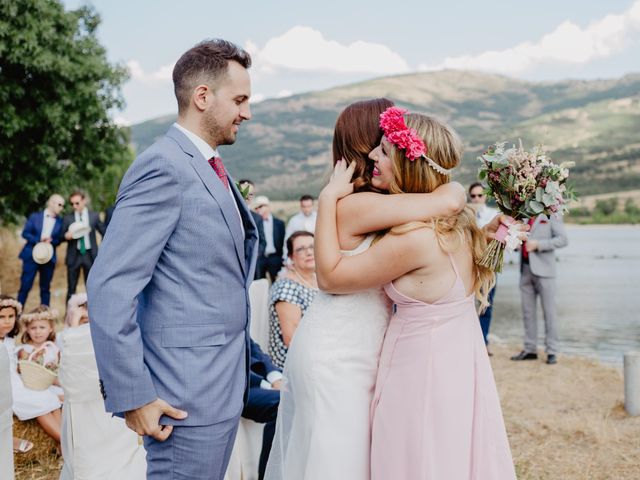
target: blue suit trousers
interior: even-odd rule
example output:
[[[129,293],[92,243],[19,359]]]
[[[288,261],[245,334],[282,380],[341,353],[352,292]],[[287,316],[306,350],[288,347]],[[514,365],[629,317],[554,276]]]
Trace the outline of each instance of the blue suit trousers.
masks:
[[[53,276],[55,268],[55,264],[52,260],[44,264],[38,264],[34,261],[30,259],[28,260],[23,260],[23,268],[21,278],[21,283],[18,298],[19,302],[24,305],[34,282],[36,274],[40,274],[39,282],[40,290],[40,304],[45,305],[50,305],[50,286]]]
[[[144,445],[147,452],[147,480],[223,480],[231,455],[239,423],[239,415],[215,424],[203,426],[186,426],[176,425],[168,439],[164,442],[160,442],[148,436],[144,436]]]

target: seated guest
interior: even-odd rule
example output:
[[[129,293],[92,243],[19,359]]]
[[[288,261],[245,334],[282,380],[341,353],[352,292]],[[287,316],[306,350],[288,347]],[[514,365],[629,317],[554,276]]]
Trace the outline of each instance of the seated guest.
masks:
[[[284,276],[278,279],[271,287],[269,312],[270,316],[269,352],[275,364],[280,368],[284,366],[287,350],[296,329],[303,315],[317,293],[318,289],[315,273],[314,244],[314,234],[304,231],[296,231],[287,240],[288,255],[290,264]]]
[[[100,391],[97,367],[90,333],[86,293],[72,295],[68,302],[65,328],[59,335],[59,341],[61,354],[60,367],[60,376],[64,391],[64,404],[62,420],[61,442],[64,464],[59,480],[69,480],[77,478],[110,478],[126,480],[143,480],[146,475],[146,457],[143,446],[139,444],[137,435],[126,427],[124,420],[105,412]]]
[[[261,423],[265,423],[262,447],[259,463],[259,480],[263,480],[266,466],[274,436],[275,430],[276,417],[280,399],[280,389],[282,381],[282,373],[272,362],[269,356],[265,354],[257,343],[251,340],[251,351],[248,401],[242,413],[242,417]]]
[[[4,345],[9,353],[11,386],[11,391],[13,399],[13,412],[20,421],[30,420],[34,418],[46,433],[57,442],[60,442],[60,427],[62,415],[60,400],[55,389],[51,387],[45,390],[32,390],[24,385],[18,371],[18,358],[15,338],[19,332],[18,321],[22,312],[22,305],[13,298],[6,295],[0,295],[0,340]],[[30,447],[19,441],[18,448],[23,451]]]
[[[15,450],[15,440],[12,435],[12,401],[10,377],[10,361],[4,344],[0,342],[0,478],[13,479],[14,473],[13,450]],[[2,328],[6,330],[1,316],[0,318],[0,335],[2,332]]]

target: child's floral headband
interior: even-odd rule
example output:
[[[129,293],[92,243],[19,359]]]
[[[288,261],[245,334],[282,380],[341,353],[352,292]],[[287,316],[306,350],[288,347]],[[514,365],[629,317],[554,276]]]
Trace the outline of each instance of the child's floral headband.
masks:
[[[22,315],[20,320],[25,324],[38,320],[55,321],[57,316],[57,311],[52,309],[36,313],[30,313]]]
[[[383,131],[386,139],[397,147],[405,151],[405,155],[411,162],[418,158],[424,158],[434,170],[443,175],[449,175],[452,170],[444,168],[427,156],[427,147],[415,130],[406,126],[404,115],[409,111],[396,107],[390,107],[380,114],[380,127]]]
[[[19,315],[20,315],[22,311],[22,304],[16,300],[12,299],[4,299],[0,300],[0,309],[10,307],[15,309],[18,316]]]

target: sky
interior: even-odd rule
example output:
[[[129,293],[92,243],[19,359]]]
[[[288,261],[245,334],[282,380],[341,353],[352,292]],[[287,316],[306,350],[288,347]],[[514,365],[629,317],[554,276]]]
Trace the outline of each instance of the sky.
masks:
[[[130,124],[177,112],[171,79],[172,66],[182,53],[203,39],[220,37],[233,41],[252,53],[252,102],[322,89],[388,75],[451,68],[492,72],[529,80],[546,80],[612,78],[640,71],[640,0],[543,0],[529,1],[497,0],[439,0],[380,1],[376,0],[238,0],[234,1],[176,0],[62,0],[68,10],[85,5],[92,5],[103,18],[97,36],[107,50],[109,61],[129,66],[130,78],[122,89],[127,107],[113,114],[117,122]]]

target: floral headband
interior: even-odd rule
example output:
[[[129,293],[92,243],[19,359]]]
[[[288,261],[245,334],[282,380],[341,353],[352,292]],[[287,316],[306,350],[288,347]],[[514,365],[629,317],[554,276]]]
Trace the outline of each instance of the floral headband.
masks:
[[[42,312],[25,314],[21,316],[21,320],[25,325],[33,321],[40,320],[51,321],[55,321],[57,316],[57,311],[52,309],[48,310]]]
[[[16,300],[12,299],[4,299],[0,300],[0,309],[10,307],[15,309],[18,316],[19,315],[20,315],[22,311],[22,304]]]
[[[427,156],[427,147],[415,130],[406,126],[404,115],[409,111],[396,107],[390,107],[380,114],[380,127],[383,131],[386,139],[397,147],[405,151],[405,155],[411,162],[418,158],[424,158],[427,162],[434,170],[443,175],[449,175],[452,170],[446,169]]]

